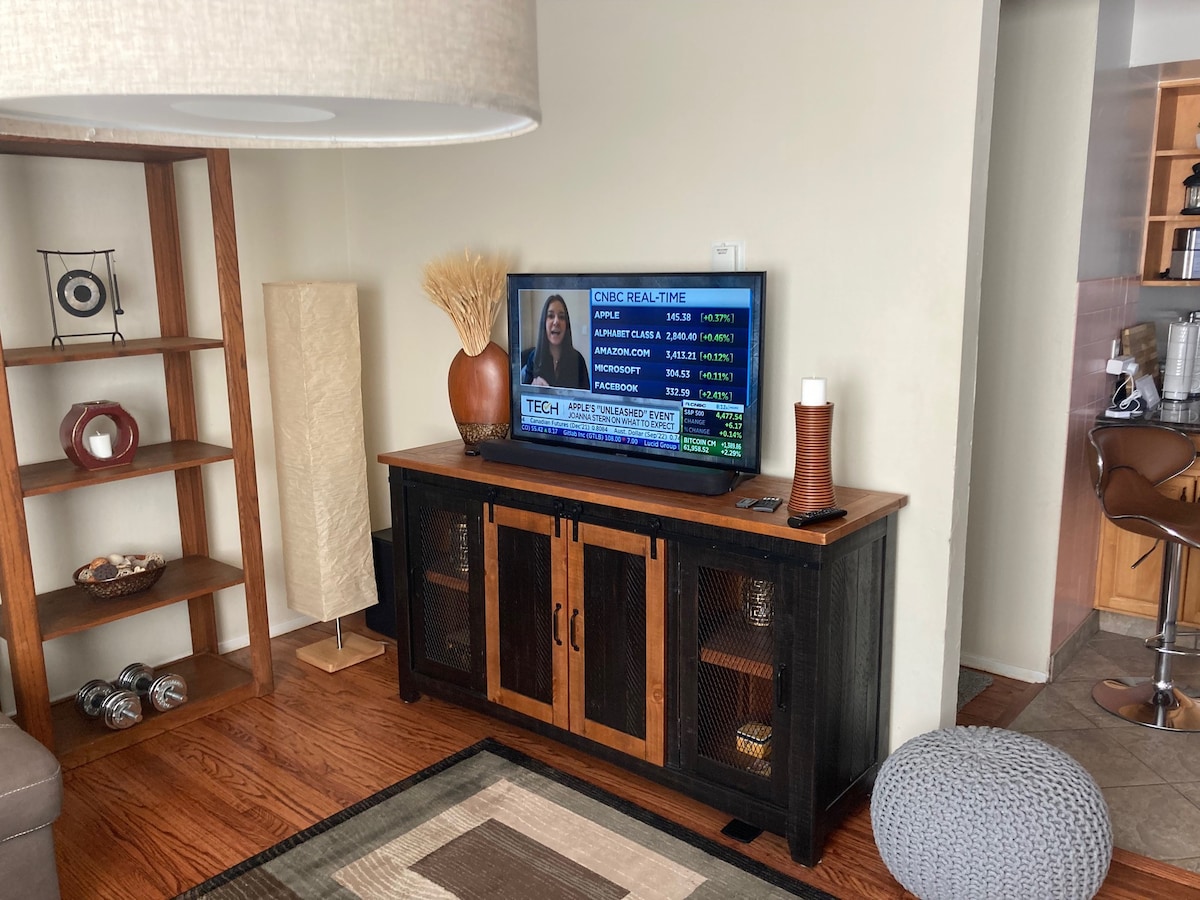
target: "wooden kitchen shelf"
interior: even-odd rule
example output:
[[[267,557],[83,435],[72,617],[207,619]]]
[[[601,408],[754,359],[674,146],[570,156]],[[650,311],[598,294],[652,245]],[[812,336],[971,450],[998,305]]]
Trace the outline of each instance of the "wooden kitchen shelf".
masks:
[[[1163,277],[1170,268],[1175,229],[1200,227],[1200,216],[1184,216],[1179,213],[1184,206],[1184,179],[1192,174],[1192,166],[1200,161],[1200,151],[1195,138],[1200,130],[1200,78],[1159,83],[1150,176],[1144,228],[1141,281],[1144,286],[1196,286],[1200,279],[1174,279]]]

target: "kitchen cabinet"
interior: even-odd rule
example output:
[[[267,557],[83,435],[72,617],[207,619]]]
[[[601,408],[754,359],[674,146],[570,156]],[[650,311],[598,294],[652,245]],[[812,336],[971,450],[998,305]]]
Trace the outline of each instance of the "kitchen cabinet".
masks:
[[[22,727],[57,754],[65,767],[75,766],[158,734],[237,701],[270,692],[273,685],[238,268],[229,152],[5,137],[0,137],[0,153],[97,160],[144,168],[160,336],[119,342],[104,340],[49,347],[0,348],[0,467],[11,475],[0,488],[0,635],[7,643],[18,718]],[[173,472],[182,554],[150,590],[113,600],[97,600],[77,586],[47,589],[36,586],[25,507],[41,496],[165,472]],[[162,359],[170,441],[139,447],[130,465],[86,471],[63,458],[19,465],[7,371],[16,366],[40,366],[51,379],[57,367],[84,360],[110,360],[149,355]],[[188,607],[192,654],[159,667],[183,676],[188,686],[189,702],[168,712],[146,711],[143,723],[115,732],[75,711],[73,698],[51,704],[43,643],[52,639],[185,601]],[[175,165],[201,159],[207,167],[215,250],[216,286],[222,333],[218,339],[189,333],[175,184]],[[210,558],[202,467],[232,464],[236,488],[241,558],[239,567]],[[219,351],[224,357],[231,435],[230,448],[203,442],[199,433],[191,355]],[[250,646],[248,670],[218,655],[215,591],[242,586]],[[48,412],[47,428],[56,428],[61,410]]]
[[[887,751],[895,526],[903,495],[837,488],[848,516],[800,530],[786,526],[787,510],[766,514],[736,508],[734,494],[706,497],[541,471],[465,456],[458,441],[380,455],[390,468],[400,696],[411,703],[424,693],[470,707],[560,740],[701,800],[752,827],[786,835],[795,860],[815,865],[829,829],[864,800]],[[743,485],[745,495],[787,496],[790,482],[761,475]]]
[[[1125,530],[1103,517],[1097,580],[1097,608],[1154,619],[1157,617],[1161,588],[1163,549],[1160,541]],[[1173,499],[1196,502],[1196,477],[1184,474],[1171,479],[1159,487],[1160,493]],[[1200,565],[1192,566],[1194,550],[1185,554],[1184,589],[1200,598]]]
[[[1142,260],[1142,284],[1153,286],[1183,286],[1200,284],[1200,280],[1170,279],[1168,274],[1176,229],[1200,227],[1200,216],[1180,214],[1185,205],[1183,180],[1193,173],[1192,167],[1200,162],[1200,149],[1195,138],[1200,131],[1200,79],[1161,82],[1158,87]]]

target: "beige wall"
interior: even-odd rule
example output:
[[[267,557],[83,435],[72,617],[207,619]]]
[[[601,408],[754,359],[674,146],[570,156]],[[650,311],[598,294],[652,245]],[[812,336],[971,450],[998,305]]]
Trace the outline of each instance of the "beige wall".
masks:
[[[964,663],[1031,681],[1044,680],[1048,673],[1075,328],[1081,216],[1097,38],[1098,0],[1064,0],[1049,5],[1032,0],[1005,0],[1001,8],[980,328],[979,366],[962,643]]]
[[[707,2],[650,4],[629,1],[600,4],[541,3],[538,18],[544,124],[533,134],[510,142],[404,153],[366,152],[346,167],[351,263],[377,328],[367,363],[380,383],[368,411],[369,440],[382,450],[453,438],[443,376],[458,345],[451,324],[420,294],[420,265],[431,257],[467,246],[509,252],[528,270],[705,269],[713,239],[745,240],[749,267],[768,271],[765,470],[789,476],[795,461],[791,410],[803,375],[824,374],[835,406],[834,478],[842,483],[910,494],[899,523],[895,687],[897,737],[938,725],[945,693],[944,658],[956,665],[962,545],[953,523],[965,519],[965,496],[954,480],[971,447],[959,438],[965,310],[977,300],[978,274],[969,257],[981,36],[986,28],[982,4],[957,2],[808,4],[742,3]],[[375,471],[371,485],[376,524],[386,520],[385,472]]]
[[[451,323],[420,293],[420,266],[434,256],[468,247],[509,252],[528,270],[705,269],[712,240],[745,240],[749,267],[768,271],[765,471],[790,476],[794,461],[791,408],[804,375],[825,375],[835,407],[834,478],[842,484],[908,493],[911,503],[899,516],[893,693],[894,743],[948,720],[955,692],[972,420],[971,394],[991,73],[995,0],[780,4],[772,0],[573,3],[545,0],[538,7],[543,126],[529,136],[497,143],[398,151],[236,152],[233,158],[271,618],[276,631],[296,624],[283,596],[259,285],[277,279],[350,277],[360,283],[366,437],[374,528],[388,522],[386,473],[373,459],[381,451],[457,437],[446,399],[445,372],[458,345]],[[77,662],[51,682],[60,694],[137,657],[153,664],[179,652],[180,611],[170,610],[90,632],[70,648]],[[89,524],[43,570],[60,584],[83,547],[102,544]],[[0,321],[7,342],[10,315],[35,322],[44,309],[33,300],[25,310],[4,309]],[[224,547],[237,533],[229,512],[213,515]],[[245,639],[235,615],[220,636],[227,647]],[[185,234],[189,252],[204,250],[200,226]],[[120,542],[139,546],[151,537],[124,533]],[[73,395],[68,389],[52,399],[55,411]],[[95,226],[85,239],[106,240],[107,231]],[[6,189],[20,181],[0,171]],[[11,266],[30,264],[19,252]]]

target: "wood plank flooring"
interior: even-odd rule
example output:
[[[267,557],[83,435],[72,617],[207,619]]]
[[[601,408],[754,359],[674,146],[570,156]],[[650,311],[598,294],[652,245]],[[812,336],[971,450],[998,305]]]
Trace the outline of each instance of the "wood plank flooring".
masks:
[[[891,877],[874,847],[866,804],[830,837],[822,862],[809,870],[791,862],[783,837],[765,834],[746,846],[718,834],[729,817],[704,805],[528,731],[426,697],[411,705],[399,701],[394,646],[383,656],[332,675],[295,660],[295,649],[328,635],[330,626],[314,626],[272,640],[277,689],[271,696],[250,700],[66,773],[64,811],[54,827],[63,900],[148,900],[171,897],[315,822],[489,735],[846,900],[912,898]],[[1101,900],[1144,900],[1155,896],[1200,900],[1200,876],[1118,850]],[[1000,678],[962,711],[962,724],[1008,724],[1037,688]],[[361,618],[343,623],[362,634]]]

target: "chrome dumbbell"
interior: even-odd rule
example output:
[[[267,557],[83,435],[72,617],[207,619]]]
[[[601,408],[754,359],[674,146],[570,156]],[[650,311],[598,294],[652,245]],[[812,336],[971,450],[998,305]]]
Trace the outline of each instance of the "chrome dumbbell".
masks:
[[[75,700],[76,708],[85,716],[101,719],[104,725],[111,729],[119,730],[128,728],[143,720],[141,701],[136,693],[100,679],[93,679],[82,686],[77,692]]]
[[[152,668],[142,663],[132,663],[124,668],[117,677],[116,686],[134,692],[141,697],[145,698],[154,709],[161,712],[176,708],[188,700],[186,681],[181,676],[169,673],[156,676]]]

